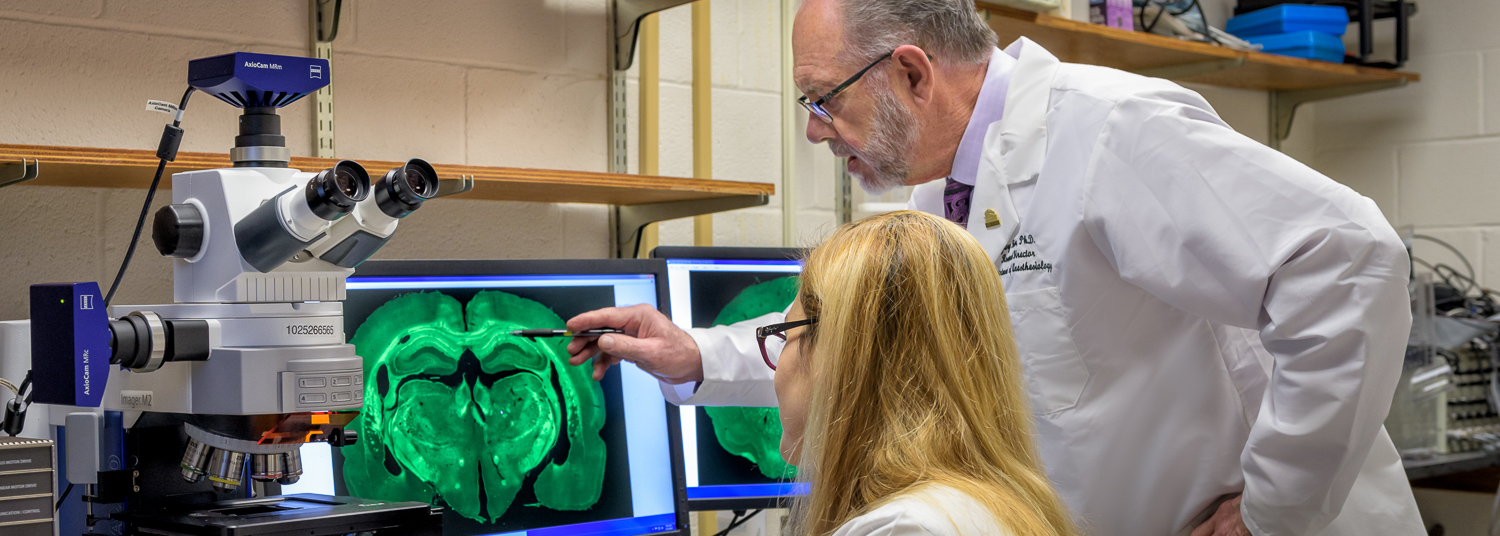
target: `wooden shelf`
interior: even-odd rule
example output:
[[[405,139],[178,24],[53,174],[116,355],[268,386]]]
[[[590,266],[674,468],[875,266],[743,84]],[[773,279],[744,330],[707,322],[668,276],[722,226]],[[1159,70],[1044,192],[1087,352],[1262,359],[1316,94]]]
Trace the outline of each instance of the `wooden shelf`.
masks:
[[[1186,41],[1148,33],[1128,31],[1079,21],[979,2],[978,6],[1003,43],[1024,36],[1036,42],[1063,61],[1104,66],[1123,70],[1148,74],[1153,70],[1172,69],[1198,65],[1205,66],[1196,73],[1191,69],[1180,70],[1187,76],[1166,76],[1176,81],[1243,89],[1284,92],[1381,83],[1415,82],[1421,80],[1419,74],[1289,57],[1265,53],[1240,51],[1206,43]]]
[[[441,164],[433,163],[434,168],[442,179],[455,179],[465,175],[474,177],[475,189],[454,198],[511,201],[632,205],[751,196],[768,196],[775,193],[773,184],[574,171]],[[40,161],[40,175],[25,185],[128,188],[145,188],[149,186],[158,161],[153,150],[114,149],[0,144],[0,165],[20,162],[24,159]],[[180,152],[176,161],[168,164],[162,187],[170,189],[170,174],[184,171],[231,167],[228,154]],[[306,157],[293,157],[290,166],[306,172],[330,168],[337,160]],[[402,163],[393,161],[355,159],[369,171],[373,179]]]

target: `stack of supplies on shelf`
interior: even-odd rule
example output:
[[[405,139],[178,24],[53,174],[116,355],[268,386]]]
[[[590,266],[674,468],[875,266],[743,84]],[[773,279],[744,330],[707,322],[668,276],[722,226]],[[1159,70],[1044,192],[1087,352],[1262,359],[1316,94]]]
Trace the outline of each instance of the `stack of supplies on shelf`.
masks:
[[[1132,0],[1090,0],[1089,5],[1090,23],[1131,31],[1135,31],[1132,7]]]
[[[1350,22],[1345,7],[1310,5],[1283,4],[1234,17],[1228,21],[1226,28],[1229,33],[1261,46],[1264,52],[1297,57],[1342,63],[1345,53],[1345,47],[1341,38]]]

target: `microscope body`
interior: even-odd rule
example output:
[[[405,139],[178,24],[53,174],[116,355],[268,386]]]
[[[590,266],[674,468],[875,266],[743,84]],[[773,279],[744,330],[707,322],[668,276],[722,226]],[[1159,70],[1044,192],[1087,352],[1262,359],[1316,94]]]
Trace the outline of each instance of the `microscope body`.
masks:
[[[202,320],[209,323],[211,358],[142,372],[126,369],[110,380],[104,401],[106,409],[162,411],[176,413],[226,415],[256,415],[359,409],[363,394],[352,388],[360,376],[360,360],[344,337],[341,300],[345,297],[345,279],[353,269],[338,267],[316,258],[283,263],[265,274],[257,270],[241,255],[234,228],[259,207],[290,188],[302,189],[313,174],[285,168],[246,167],[187,172],[174,175],[173,204],[193,206],[203,215],[203,240],[195,256],[174,259],[174,305],[112,306],[111,316],[120,317],[135,311],[151,311],[165,320]],[[342,391],[299,391],[298,385],[316,385],[316,377],[331,387],[337,378]],[[151,393],[150,403],[126,397],[109,396],[116,391]]]
[[[347,160],[315,173],[292,169],[275,110],[328,83],[326,60],[240,53],[192,61],[188,78],[194,87],[244,110],[231,156],[235,167],[177,173],[172,178],[173,203],[155,214],[151,238],[160,254],[174,258],[174,303],[83,308],[83,302],[102,302],[93,283],[32,286],[33,340],[33,364],[39,402],[124,412],[126,466],[136,475],[124,494],[89,492],[86,502],[126,502],[137,512],[246,497],[253,482],[256,496],[272,495],[301,476],[300,445],[316,441],[341,446],[358,441],[354,433],[343,430],[363,406],[363,362],[345,338],[342,303],[346,276],[390,239],[401,219],[438,194],[438,176],[427,162],[412,159],[373,182],[362,166]],[[67,332],[38,317],[72,322]]]
[[[262,272],[246,257],[264,249],[266,240],[305,244],[329,239],[326,229],[332,222],[302,215],[306,242],[298,234],[297,210],[267,210],[278,205],[305,206],[304,190],[317,175],[287,168],[239,167],[174,174],[173,206],[178,234],[202,234],[195,247],[180,241],[174,262],[174,304],[113,306],[110,316],[149,315],[164,325],[206,325],[206,359],[174,362],[163,344],[160,359],[148,358],[145,366],[117,370],[107,385],[101,406],[109,410],[169,414],[176,418],[147,419],[146,423],[180,421],[188,441],[178,464],[186,483],[194,484],[206,476],[215,492],[229,493],[246,484],[243,474],[248,463],[252,480],[290,484],[300,478],[300,444],[341,436],[342,429],[363,405],[362,362],[344,336],[341,302],[350,270],[298,251],[292,260],[260,259],[261,264],[280,261],[270,272]],[[177,457],[159,460],[169,473]],[[180,441],[180,436],[165,434],[165,442]],[[183,222],[185,212],[199,215]],[[257,224],[271,229],[249,229]]]

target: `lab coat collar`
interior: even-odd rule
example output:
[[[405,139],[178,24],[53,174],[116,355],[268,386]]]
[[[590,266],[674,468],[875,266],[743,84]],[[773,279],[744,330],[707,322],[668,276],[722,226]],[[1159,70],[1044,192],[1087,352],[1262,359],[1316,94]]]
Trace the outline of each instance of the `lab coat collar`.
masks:
[[[1036,43],[1023,37],[1005,49],[1007,54],[1018,59],[1012,76],[1002,119],[999,123],[999,143],[986,143],[988,156],[1004,163],[1002,176],[998,177],[1003,184],[1014,184],[1034,179],[1039,173],[1047,146],[1046,115],[1050,108],[1050,97],[1055,75],[1061,63],[1058,59]]]
[[[1009,78],[1016,62],[1014,58],[996,47],[992,52],[982,86],[979,92],[966,128],[958,146],[949,178],[972,187],[977,179],[977,171],[984,154],[985,143],[990,126],[1002,119],[1009,85]]]
[[[1018,59],[1011,75],[1002,119],[989,127],[975,186],[971,198],[967,230],[977,239],[992,259],[999,261],[1006,245],[1017,235],[1020,224],[1020,215],[1011,196],[1011,186],[1038,179],[1047,146],[1045,122],[1054,77],[1060,62],[1043,48],[1025,37],[1006,48],[1005,53]],[[987,212],[993,210],[1001,225],[994,226]]]

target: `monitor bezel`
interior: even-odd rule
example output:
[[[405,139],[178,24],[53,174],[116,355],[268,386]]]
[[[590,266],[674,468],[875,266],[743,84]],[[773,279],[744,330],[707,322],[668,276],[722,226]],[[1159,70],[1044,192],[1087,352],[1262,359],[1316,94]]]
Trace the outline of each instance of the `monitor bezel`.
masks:
[[[697,246],[660,246],[651,251],[651,259],[737,260],[768,261],[801,261],[811,249],[805,248],[771,247],[719,247]]]
[[[666,261],[657,259],[548,259],[544,260],[370,260],[359,265],[349,277],[471,276],[585,275],[646,274],[653,275],[656,287],[657,309],[664,315],[671,316]],[[668,442],[671,459],[675,517],[677,530],[652,534],[687,536],[691,533],[686,486],[680,415],[676,405],[664,401],[667,413]]]
[[[802,261],[810,250],[809,248],[765,247],[663,246],[651,250],[651,258],[666,260],[677,259],[723,261]],[[723,498],[712,498],[688,499],[688,510],[693,511],[748,510],[770,508],[789,508],[792,500],[798,495],[772,495]],[[680,413],[675,418],[680,418]]]

